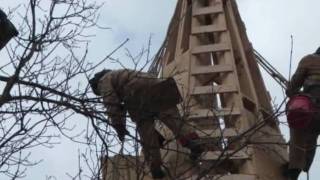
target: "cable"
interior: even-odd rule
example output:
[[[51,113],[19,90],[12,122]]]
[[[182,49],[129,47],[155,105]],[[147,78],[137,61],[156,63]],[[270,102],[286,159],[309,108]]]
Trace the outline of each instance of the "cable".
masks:
[[[291,76],[292,63],[293,49],[293,35],[291,35],[291,47],[290,56],[289,71],[289,77],[288,78],[290,82]]]
[[[279,71],[275,68],[259,53],[255,50],[254,49],[254,54],[259,65],[275,80],[282,88],[286,89],[286,88],[288,81]]]

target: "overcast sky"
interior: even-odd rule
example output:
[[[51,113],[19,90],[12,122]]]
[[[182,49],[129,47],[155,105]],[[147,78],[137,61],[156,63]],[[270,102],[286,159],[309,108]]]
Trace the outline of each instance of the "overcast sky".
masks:
[[[289,70],[290,42],[290,35],[294,35],[293,71],[295,68],[300,58],[309,53],[314,52],[317,47],[320,46],[320,37],[318,34],[320,27],[319,21],[320,17],[319,9],[320,5],[320,0],[310,0],[306,1],[298,0],[238,0],[239,11],[246,26],[249,38],[255,48],[272,64],[282,73],[287,77]],[[126,38],[131,38],[126,47],[134,52],[139,50],[142,46],[147,44],[149,35],[152,34],[153,53],[157,50],[162,42],[167,29],[168,24],[175,8],[176,0],[108,0],[102,9],[100,23],[113,29],[106,31],[98,30],[91,32],[96,35],[91,45],[91,53],[89,57],[93,59],[100,57],[110,51]],[[58,180],[65,179],[65,172],[70,172],[70,168],[75,167],[77,162],[77,153],[80,145],[66,141],[52,149],[44,149],[38,150],[34,159],[45,159],[38,167],[30,169],[25,180],[45,179],[45,175],[56,175]],[[280,87],[264,73],[264,77],[268,88],[272,96],[279,102],[283,97]],[[320,176],[317,171],[320,167],[320,152],[318,152],[316,159],[311,169],[311,179],[317,180]],[[13,7],[19,1],[0,0],[1,8]],[[120,51],[114,57],[124,58],[124,51]],[[287,135],[287,127],[283,127],[282,130]],[[307,179],[303,177],[299,179]]]

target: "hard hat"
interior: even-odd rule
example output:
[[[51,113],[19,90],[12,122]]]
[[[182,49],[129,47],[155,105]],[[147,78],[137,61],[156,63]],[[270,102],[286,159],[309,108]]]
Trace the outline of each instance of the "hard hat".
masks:
[[[107,69],[105,69],[95,74],[94,77],[89,80],[89,83],[94,93],[94,94],[99,95],[100,95],[100,93],[98,89],[98,85],[99,81],[103,76],[109,72],[111,72],[111,70]]]

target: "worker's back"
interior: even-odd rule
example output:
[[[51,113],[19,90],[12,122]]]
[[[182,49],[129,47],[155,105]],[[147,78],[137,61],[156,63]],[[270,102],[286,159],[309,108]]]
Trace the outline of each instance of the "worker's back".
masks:
[[[299,69],[297,70],[305,71],[303,76],[304,80],[303,84],[304,90],[304,92],[309,93],[312,95],[320,95],[320,91],[319,93],[320,87],[320,55],[312,54],[304,57],[301,61],[299,65]]]
[[[291,96],[297,93],[299,93],[300,88],[303,87],[305,93],[309,93],[314,94],[313,88],[314,89],[320,87],[320,55],[318,54],[310,54],[301,59],[301,60],[296,71],[291,80],[289,84],[286,92],[288,96]]]
[[[130,70],[124,69],[126,70],[115,70],[108,73],[100,79],[101,88],[112,89],[121,101],[126,103],[127,108],[132,109],[137,109],[135,108],[143,109],[147,111],[156,112],[167,109],[173,107],[181,101],[181,97],[175,82],[173,78],[165,79],[160,79],[152,75],[147,73]],[[105,86],[112,86],[111,88]]]
[[[110,84],[114,87],[112,87],[116,92],[118,94],[119,98],[124,98],[130,96],[131,96],[137,92],[137,91],[141,91],[146,88],[153,85],[159,81],[156,77],[154,77],[147,73],[132,70],[126,69],[122,69],[120,70],[114,70],[108,73],[102,77],[100,81],[103,82],[109,82],[110,80],[110,83],[101,83],[104,84]]]

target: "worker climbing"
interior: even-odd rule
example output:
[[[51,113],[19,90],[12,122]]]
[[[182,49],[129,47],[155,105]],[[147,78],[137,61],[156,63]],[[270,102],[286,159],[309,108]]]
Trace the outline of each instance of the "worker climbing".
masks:
[[[99,96],[103,96],[103,101],[107,111],[111,126],[116,130],[119,140],[123,142],[125,138],[129,133],[126,129],[126,114],[128,112],[133,122],[135,122],[139,133],[146,161],[149,164],[153,178],[161,178],[165,177],[165,173],[162,168],[163,166],[160,153],[161,142],[159,141],[161,135],[156,131],[153,120],[158,119],[171,129],[178,141],[182,146],[191,149],[190,159],[196,160],[204,150],[195,142],[199,137],[183,120],[176,106],[182,99],[175,82],[173,78],[163,79],[159,79],[147,73],[130,70],[104,70],[95,74],[94,78],[90,79],[89,83],[94,93]]]
[[[0,9],[0,50],[9,42],[11,38],[18,35],[18,32],[14,25],[7,19],[7,15]]]
[[[297,180],[301,171],[309,172],[308,171],[313,161],[315,155],[317,144],[317,139],[320,132],[320,116],[317,110],[320,106],[320,46],[315,53],[306,56],[300,61],[296,71],[288,85],[286,93],[290,100],[288,104],[288,120],[290,128],[289,164],[285,174],[292,180]],[[303,91],[299,91],[303,86]]]

